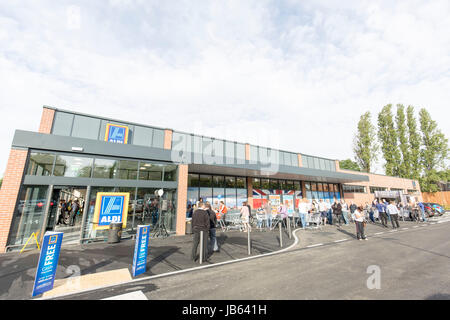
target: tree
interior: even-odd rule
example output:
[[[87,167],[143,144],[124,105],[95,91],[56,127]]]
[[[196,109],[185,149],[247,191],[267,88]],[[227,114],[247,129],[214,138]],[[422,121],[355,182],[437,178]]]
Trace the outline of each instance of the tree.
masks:
[[[408,106],[407,111],[407,121],[409,140],[409,145],[410,153],[409,151],[410,161],[410,174],[409,178],[416,180],[419,180],[422,168],[420,161],[420,136],[417,130],[417,123],[416,119],[414,115],[414,106]]]
[[[367,112],[361,116],[358,125],[358,130],[354,140],[354,145],[353,150],[355,154],[355,159],[358,165],[362,170],[366,172],[370,172],[373,163],[377,158],[377,154],[378,146],[376,143],[376,134],[375,127],[372,125],[370,112]]]
[[[358,164],[350,159],[346,159],[339,162],[340,169],[343,169],[357,171],[361,171],[361,169]]]
[[[396,124],[398,140],[401,153],[401,161],[399,167],[399,176],[405,178],[410,178],[411,174],[410,147],[408,141],[405,112],[404,106],[398,103],[397,107]]]
[[[385,174],[389,176],[398,176],[399,172],[400,160],[400,154],[398,149],[397,140],[397,133],[394,126],[392,111],[391,112],[392,104],[387,104],[378,115],[378,137],[381,144],[381,148],[384,158],[386,162],[384,165],[385,169]]]
[[[448,144],[448,139],[446,139],[444,135],[437,127],[437,123],[433,120],[432,120],[430,115],[426,109],[422,108],[419,113],[420,128],[422,135],[422,149],[420,155],[421,161],[424,171],[422,178],[420,179],[422,191],[429,192],[435,192],[439,190],[438,185],[440,178],[438,174],[438,169],[445,169],[445,162],[448,158],[449,151]]]

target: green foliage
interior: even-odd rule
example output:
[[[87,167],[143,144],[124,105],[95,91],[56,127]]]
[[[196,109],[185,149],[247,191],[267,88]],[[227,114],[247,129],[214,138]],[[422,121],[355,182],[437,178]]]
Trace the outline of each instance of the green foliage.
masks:
[[[433,192],[440,191],[437,184],[440,179],[438,172],[441,169],[445,168],[445,162],[448,158],[449,151],[448,144],[448,139],[446,139],[443,133],[437,128],[437,124],[426,110],[422,108],[419,113],[420,128],[422,135],[422,145],[423,147],[420,153],[421,164],[422,164],[424,170],[423,175],[420,180],[421,182],[421,189],[425,192]]]
[[[398,103],[397,107],[396,124],[399,146],[401,153],[401,161],[399,167],[399,173],[398,171],[399,176],[405,178],[409,178],[411,175],[410,149],[408,140],[406,123],[405,110],[404,106]]]
[[[381,144],[381,148],[384,158],[386,162],[384,166],[386,175],[391,176],[398,176],[400,169],[399,169],[401,160],[400,153],[398,148],[397,139],[398,135],[395,128],[393,119],[392,110],[391,111],[392,105],[390,104],[386,105],[378,115],[378,137]]]
[[[361,171],[361,169],[358,164],[350,159],[346,159],[339,162],[339,165],[341,169],[352,170],[357,171]]]
[[[358,128],[357,133],[354,139],[354,145],[353,150],[355,154],[355,158],[356,162],[361,169],[366,172],[370,172],[373,163],[377,158],[377,154],[378,146],[376,142],[376,134],[375,127],[372,125],[370,112],[367,112],[361,116],[358,124]]]
[[[410,150],[409,154],[410,158],[410,174],[409,178],[419,180],[422,169],[420,159],[420,146],[421,142],[419,133],[417,131],[417,123],[416,119],[414,115],[414,106],[408,106],[407,111],[407,122],[409,138],[409,146]]]

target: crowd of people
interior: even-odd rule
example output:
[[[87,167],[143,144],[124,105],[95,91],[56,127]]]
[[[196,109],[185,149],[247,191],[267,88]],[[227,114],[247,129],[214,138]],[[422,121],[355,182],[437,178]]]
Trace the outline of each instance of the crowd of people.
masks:
[[[294,214],[284,203],[280,204],[275,212],[271,201],[266,202],[256,210],[256,214],[252,216],[252,209],[248,203],[244,202],[240,209],[240,220],[242,227],[241,231],[247,232],[252,230],[252,224],[255,224],[257,229],[268,228],[269,230],[275,227],[274,220],[284,224],[290,223],[294,226],[299,226],[304,229],[313,224],[318,225],[337,225],[339,229],[344,225],[355,224],[356,238],[360,240],[368,240],[365,231],[366,223],[380,224],[387,229],[389,220],[393,229],[398,229],[400,225],[400,219],[420,222],[426,220],[424,205],[420,202],[411,201],[405,205],[400,202],[375,199],[371,204],[357,205],[352,201],[348,203],[342,199],[335,199],[331,204],[329,200],[317,200],[300,199],[297,208],[298,214]],[[208,249],[203,251],[204,255],[203,260],[219,249],[216,236],[216,229],[218,225],[225,227],[227,223],[225,219],[228,210],[223,201],[213,206],[208,202],[201,200],[188,208],[187,217],[192,217],[192,225],[194,236],[194,244],[192,254],[192,259],[197,260],[196,254],[200,239],[199,232],[204,230],[203,247]]]
[[[82,207],[78,199],[70,200],[67,203],[65,199],[61,199],[57,210],[56,225],[75,226],[77,216],[81,213]]]

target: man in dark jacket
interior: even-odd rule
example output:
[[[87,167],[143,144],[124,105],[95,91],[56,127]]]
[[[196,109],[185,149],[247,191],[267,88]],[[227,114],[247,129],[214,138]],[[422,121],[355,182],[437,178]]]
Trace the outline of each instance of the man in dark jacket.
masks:
[[[332,211],[335,218],[339,225],[340,228],[341,226],[341,220],[343,220],[342,211],[342,206],[340,202],[338,202],[335,198],[335,201],[332,206]]]
[[[215,251],[219,251],[218,245],[217,242],[216,235],[217,217],[215,212],[212,208],[209,202],[206,202],[206,211],[208,212],[210,219],[209,241],[209,246],[208,251],[209,249],[209,254],[211,254]]]
[[[202,202],[200,202],[197,209],[193,212],[192,219],[193,240],[193,244],[192,253],[191,257],[193,261],[197,261],[197,250],[200,240],[200,232],[203,231],[203,251],[202,260],[206,262],[207,254],[207,248],[208,250],[207,244],[208,234],[210,227],[210,218],[208,213],[205,209],[205,204]]]
[[[70,213],[69,220],[69,225],[74,227],[75,223],[76,216],[79,210],[79,203],[77,199],[73,201],[72,205],[72,209]]]

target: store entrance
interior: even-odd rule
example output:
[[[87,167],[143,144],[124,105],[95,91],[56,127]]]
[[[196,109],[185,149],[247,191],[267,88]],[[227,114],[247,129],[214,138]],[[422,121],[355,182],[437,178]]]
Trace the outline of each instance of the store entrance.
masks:
[[[85,204],[87,187],[54,187],[51,199],[49,217],[47,224],[46,231],[51,231],[64,232],[63,243],[67,244],[72,243],[79,243],[81,228],[83,217],[83,209]]]

